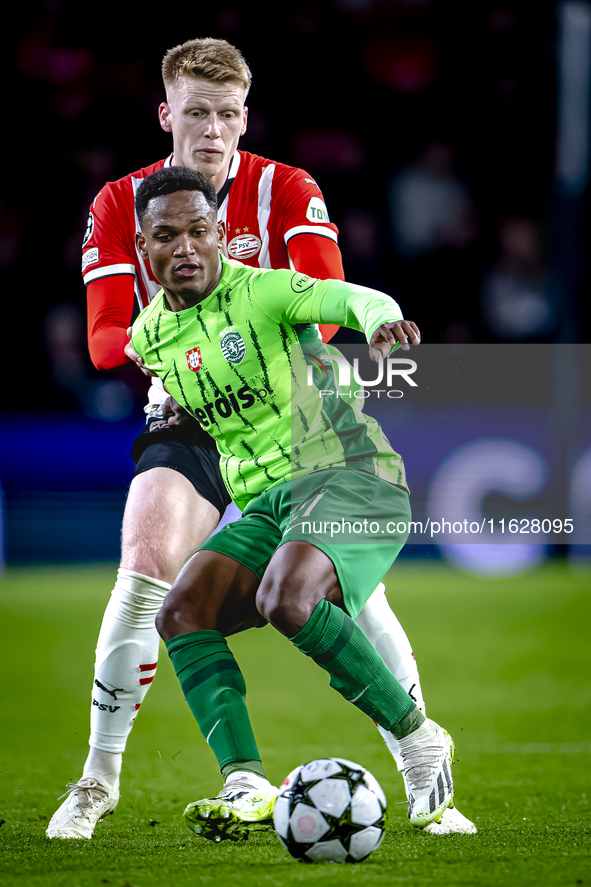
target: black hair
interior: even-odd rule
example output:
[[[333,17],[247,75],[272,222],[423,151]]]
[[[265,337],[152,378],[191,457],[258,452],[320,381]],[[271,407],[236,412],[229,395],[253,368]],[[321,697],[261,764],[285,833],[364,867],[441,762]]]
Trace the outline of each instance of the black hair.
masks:
[[[200,173],[186,167],[177,166],[162,168],[144,179],[137,190],[135,200],[135,206],[140,228],[149,204],[152,199],[180,191],[200,191],[204,196],[208,204],[217,216],[217,194],[214,185]]]

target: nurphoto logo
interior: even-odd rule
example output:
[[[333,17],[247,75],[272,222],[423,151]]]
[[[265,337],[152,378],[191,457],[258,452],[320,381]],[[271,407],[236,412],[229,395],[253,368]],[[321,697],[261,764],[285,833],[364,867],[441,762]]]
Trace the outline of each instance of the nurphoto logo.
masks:
[[[305,354],[309,362],[307,368],[307,386],[318,388],[320,397],[325,396],[370,397],[373,392],[379,398],[382,393],[393,399],[398,399],[404,396],[403,390],[393,388],[394,381],[403,380],[409,387],[419,387],[411,377],[417,368],[417,363],[409,358],[394,358],[380,359],[376,366],[376,376],[372,379],[362,379],[359,370],[359,358],[353,358],[352,365],[341,355],[323,355],[321,359]],[[334,388],[322,388],[323,379],[314,381],[314,370],[326,378],[327,386],[334,382]],[[331,375],[327,364],[333,364]],[[353,384],[359,386],[358,390],[353,390]],[[377,387],[385,384],[386,387]],[[336,372],[333,365],[336,364]]]

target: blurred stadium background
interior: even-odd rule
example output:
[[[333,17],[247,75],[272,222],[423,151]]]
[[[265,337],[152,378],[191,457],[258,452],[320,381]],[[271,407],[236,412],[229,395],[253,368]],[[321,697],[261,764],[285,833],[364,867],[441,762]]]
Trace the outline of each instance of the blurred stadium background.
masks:
[[[163,95],[159,66],[166,49],[192,36],[224,37],[241,49],[254,74],[244,149],[302,167],[318,180],[338,228],[347,277],[390,293],[422,328],[424,347],[440,349],[452,371],[457,345],[480,360],[485,348],[512,350],[524,367],[535,352],[541,380],[512,393],[509,369],[498,388],[471,380],[481,399],[469,404],[461,389],[435,401],[392,401],[403,418],[394,439],[407,464],[416,513],[427,516],[432,498],[459,480],[463,497],[446,497],[457,510],[485,496],[512,517],[511,480],[535,494],[545,464],[554,501],[575,512],[591,531],[591,376],[580,369],[589,363],[589,86],[591,70],[591,1],[350,0],[281,4],[231,2],[153,7],[107,0],[95,5],[48,0],[13,5],[4,32],[5,99],[1,107],[3,174],[0,189],[0,270],[2,274],[5,379],[0,424],[0,560],[8,566],[1,581],[3,749],[0,823],[7,885],[124,883],[150,885],[301,883],[301,874],[269,837],[221,856],[217,846],[189,841],[178,810],[216,785],[217,769],[190,717],[166,656],[125,758],[123,800],[88,848],[55,846],[44,833],[66,779],[77,776],[86,752],[89,686],[96,634],[118,561],[121,517],[133,467],[130,444],[142,426],[146,380],[134,367],[109,376],[95,371],[87,354],[80,250],[90,203],[103,184],[169,154],[171,146],[155,115]],[[589,883],[589,590],[588,571],[591,546],[409,546],[386,580],[392,605],[415,645],[429,714],[450,729],[458,745],[458,806],[478,824],[478,838],[423,842],[405,823],[402,784],[371,724],[327,689],[323,674],[269,629],[241,634],[231,641],[249,686],[249,705],[268,772],[275,781],[304,760],[332,753],[363,761],[384,785],[392,808],[384,849],[358,875],[366,883],[521,885]],[[327,884],[330,872],[305,873],[307,882]],[[354,877],[333,873],[331,883],[353,883]]]
[[[0,266],[4,282],[5,380],[0,439],[0,482],[2,486],[3,558],[8,564],[116,560],[125,495],[133,467],[129,445],[142,426],[145,379],[133,368],[105,376],[92,367],[86,349],[84,290],[80,273],[80,248],[90,203],[103,184],[170,153],[170,138],[160,130],[155,112],[163,96],[159,67],[164,50],[193,36],[220,36],[239,46],[253,71],[249,123],[241,148],[305,168],[318,180],[339,233],[347,278],[389,292],[421,327],[424,342],[442,344],[587,343],[589,319],[589,84],[591,65],[591,5],[585,0],[459,4],[434,0],[334,0],[325,3],[247,4],[224,2],[152,15],[131,4],[105,2],[95,9],[64,0],[47,0],[14,8],[5,58],[8,91],[2,114],[4,169],[0,200]],[[567,488],[578,465],[577,488],[591,489],[591,440],[587,422],[563,480]],[[408,546],[405,556],[440,557],[436,547]],[[438,470],[436,463],[418,482],[425,491]],[[556,546],[541,555],[582,553]]]

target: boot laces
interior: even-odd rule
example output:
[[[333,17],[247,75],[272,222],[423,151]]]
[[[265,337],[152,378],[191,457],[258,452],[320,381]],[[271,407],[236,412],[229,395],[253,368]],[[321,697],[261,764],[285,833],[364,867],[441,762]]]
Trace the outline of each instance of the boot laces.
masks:
[[[427,788],[434,771],[440,763],[441,747],[436,745],[434,746],[424,746],[412,755],[412,760],[402,771],[406,778],[410,788],[420,791]]]
[[[107,797],[108,791],[101,786],[95,778],[83,778],[77,783],[68,783],[66,792],[57,799],[59,800],[76,792],[78,804],[81,806],[89,807]]]

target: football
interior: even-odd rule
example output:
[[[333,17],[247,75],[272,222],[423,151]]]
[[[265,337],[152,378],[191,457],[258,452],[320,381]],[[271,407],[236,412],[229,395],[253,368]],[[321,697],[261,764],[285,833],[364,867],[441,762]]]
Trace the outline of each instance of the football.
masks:
[[[387,803],[384,793],[375,777],[361,765],[339,758],[326,758],[315,760],[294,769],[282,783],[274,808],[274,825],[280,840],[293,857],[306,862],[322,861],[344,863],[361,862],[377,849],[383,837]]]

